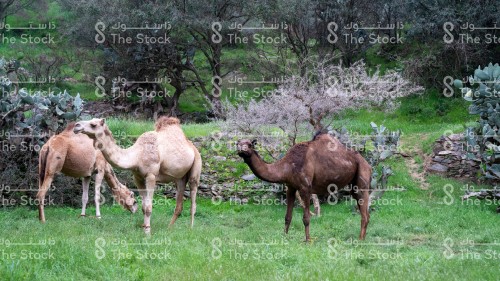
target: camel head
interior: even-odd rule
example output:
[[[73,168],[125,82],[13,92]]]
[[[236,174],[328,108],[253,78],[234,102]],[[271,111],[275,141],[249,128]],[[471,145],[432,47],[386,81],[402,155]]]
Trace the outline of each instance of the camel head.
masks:
[[[256,140],[251,141],[247,139],[242,139],[244,140],[239,140],[237,143],[237,151],[239,156],[243,158],[249,158],[254,153],[255,144],[256,146],[257,142]]]
[[[105,123],[105,119],[101,119],[95,118],[94,119],[87,121],[81,121],[76,123],[73,130],[75,134],[79,133],[83,133],[89,136],[90,138],[95,139],[97,134],[98,135],[103,135],[107,126]]]
[[[117,191],[113,192],[116,201],[126,209],[130,211],[131,213],[135,213],[137,211],[138,207],[134,192],[128,189],[125,185],[119,183],[120,187]]]

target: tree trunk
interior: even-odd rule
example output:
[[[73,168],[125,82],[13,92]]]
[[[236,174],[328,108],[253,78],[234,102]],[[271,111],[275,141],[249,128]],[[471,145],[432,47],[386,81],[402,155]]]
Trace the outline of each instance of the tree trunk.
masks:
[[[168,112],[170,116],[175,117],[177,117],[179,113],[180,113],[178,108],[179,100],[180,97],[183,92],[183,89],[181,88],[176,88],[176,89],[173,96],[169,99],[168,104],[169,107],[167,112]]]
[[[221,55],[222,57],[221,44],[216,44],[212,46],[214,55],[213,56],[213,71],[212,71],[214,79],[211,80],[214,82],[213,86],[212,95],[210,95],[210,99],[212,106],[213,113],[217,118],[223,117],[222,106],[220,99],[222,92],[221,86],[222,82]]]

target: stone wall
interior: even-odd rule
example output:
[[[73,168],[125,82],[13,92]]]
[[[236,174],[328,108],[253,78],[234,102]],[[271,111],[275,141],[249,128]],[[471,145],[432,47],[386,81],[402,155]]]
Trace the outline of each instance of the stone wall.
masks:
[[[434,143],[433,154],[430,162],[425,169],[429,172],[441,174],[447,177],[457,178],[462,179],[477,180],[479,171],[479,161],[469,160],[466,157],[467,151],[467,145],[465,140],[463,134],[455,134],[448,136],[442,136]]]

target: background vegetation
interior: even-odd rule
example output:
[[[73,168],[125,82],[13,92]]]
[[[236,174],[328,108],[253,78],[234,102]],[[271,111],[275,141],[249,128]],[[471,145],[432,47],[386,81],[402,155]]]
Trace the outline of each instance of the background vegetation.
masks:
[[[112,279],[155,280],[186,279],[391,279],[496,279],[499,254],[496,200],[460,200],[467,190],[493,189],[498,175],[498,98],[465,97],[469,90],[497,89],[499,73],[483,68],[491,62],[500,62],[500,45],[485,40],[500,35],[494,24],[500,22],[499,1],[365,0],[326,1],[322,0],[235,1],[231,0],[197,1],[0,0],[0,76],[1,96],[0,219],[0,280],[80,279],[107,280]],[[171,230],[166,227],[175,205],[170,196],[171,185],[160,185],[155,196],[152,237],[145,237],[140,227],[142,214],[128,214],[108,197],[102,209],[103,219],[78,219],[82,181],[58,175],[47,197],[57,199],[46,208],[47,224],[38,224],[35,196],[37,189],[37,146],[59,131],[71,120],[104,117],[118,143],[129,147],[141,133],[153,129],[154,119],[164,113],[181,118],[184,132],[196,144],[203,158],[202,191],[194,228],[190,230],[185,213]],[[322,216],[311,220],[312,244],[303,244],[302,210],[296,208],[289,236],[282,235],[284,211],[283,192],[268,196],[261,181],[241,178],[251,172],[235,153],[234,144],[238,138],[259,138],[262,155],[270,162],[282,155],[292,143],[307,140],[320,128],[349,133],[350,137],[368,137],[372,132],[371,121],[392,131],[401,130],[397,153],[382,163],[393,170],[383,197],[376,201],[365,243],[356,241],[360,221],[349,199],[332,205],[323,197]],[[475,159],[482,164],[482,174],[469,183],[426,173],[426,166],[439,136],[473,130],[478,138],[467,140],[483,147]],[[136,41],[138,35],[169,39],[164,42],[144,44]],[[131,173],[116,171],[119,179],[134,189]],[[132,38],[131,44],[113,40],[117,36]],[[227,201],[221,202],[211,191],[223,192]],[[288,92],[298,93],[293,102],[282,95]],[[406,86],[399,88],[390,77],[395,77]],[[25,43],[26,38],[50,43]],[[22,145],[33,144],[33,149],[22,151]],[[273,151],[272,139],[281,144]],[[467,36],[481,39],[471,44]],[[389,82],[371,87],[373,81]],[[330,89],[343,89],[332,96]],[[471,84],[470,77],[482,83]]]

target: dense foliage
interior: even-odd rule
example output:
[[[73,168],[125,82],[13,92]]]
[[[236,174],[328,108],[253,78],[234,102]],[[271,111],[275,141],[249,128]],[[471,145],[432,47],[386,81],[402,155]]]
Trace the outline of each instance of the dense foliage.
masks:
[[[462,90],[461,92],[466,100],[472,102],[469,108],[470,114],[480,115],[477,128],[469,128],[466,132],[467,148],[469,152],[467,157],[482,162],[482,173],[486,179],[500,180],[500,138],[499,134],[500,122],[500,66],[497,64],[490,64],[483,68],[478,67],[474,72],[474,75],[469,76],[467,81],[470,86],[465,86],[463,81],[459,80],[455,80],[454,85]]]
[[[19,61],[0,58],[0,89],[2,93],[0,100],[0,113],[1,117],[0,124],[1,129],[0,136],[1,147],[0,154],[0,180],[3,184],[0,193],[2,197],[19,201],[20,196],[30,195],[38,189],[38,153],[41,147],[49,137],[63,130],[69,121],[76,120],[80,115],[83,107],[83,103],[79,96],[73,97],[65,91],[61,93],[34,91],[24,88],[20,88],[17,74],[23,72],[29,76],[20,66]],[[76,197],[71,193],[75,191],[70,189],[63,192],[71,194],[67,197],[61,196],[61,200]],[[73,181],[64,181],[66,186],[70,186]]]

